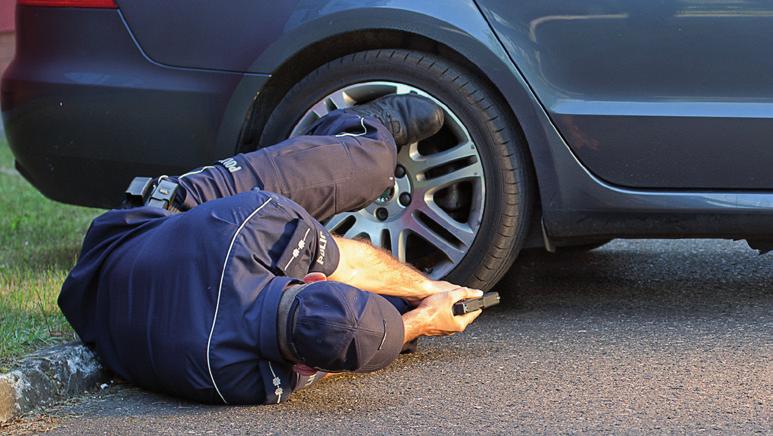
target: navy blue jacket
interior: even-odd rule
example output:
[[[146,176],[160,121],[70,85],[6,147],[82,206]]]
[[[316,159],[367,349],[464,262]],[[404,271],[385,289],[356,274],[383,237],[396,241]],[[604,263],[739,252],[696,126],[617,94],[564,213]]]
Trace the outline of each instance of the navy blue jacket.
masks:
[[[94,348],[105,365],[119,376],[142,387],[206,403],[248,404],[281,402],[308,381],[291,371],[290,364],[282,359],[277,343],[276,316],[280,294],[286,286],[314,270],[331,275],[338,265],[338,249],[329,233],[301,207],[285,197],[258,189],[203,203],[181,214],[149,207],[109,211],[96,219],[88,230],[79,261],[64,283],[59,300],[61,309],[84,343]]]
[[[279,402],[310,380],[298,377],[281,357],[278,349],[275,318],[280,294],[288,284],[314,270],[330,275],[338,266],[339,252],[334,240],[314,217],[324,219],[342,211],[363,208],[394,182],[392,178],[397,150],[390,132],[377,120],[342,111],[335,111],[317,121],[308,134],[221,161],[170,179],[179,183],[182,195],[174,205],[185,212],[177,214],[151,207],[109,211],[96,219],[87,233],[79,260],[63,285],[58,305],[84,342],[95,349],[105,365],[121,377],[140,386],[202,402],[238,404]],[[403,312],[409,308],[403,300],[389,299]]]

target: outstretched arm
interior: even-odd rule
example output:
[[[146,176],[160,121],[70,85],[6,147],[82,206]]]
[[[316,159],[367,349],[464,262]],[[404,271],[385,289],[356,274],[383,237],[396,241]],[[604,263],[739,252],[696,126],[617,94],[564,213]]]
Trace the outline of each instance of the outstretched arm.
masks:
[[[379,294],[401,297],[416,302],[431,295],[459,287],[447,282],[431,280],[410,266],[399,261],[383,250],[374,247],[368,243],[339,237],[333,237],[340,251],[340,259],[337,268],[329,278],[361,289]]]
[[[404,326],[404,343],[408,343],[422,336],[444,336],[462,332],[481,314],[481,310],[463,315],[453,316],[453,305],[458,301],[469,298],[478,298],[484,296],[482,291],[454,285],[446,282],[434,282],[441,284],[438,286],[454,286],[455,288],[449,291],[436,291],[418,302],[418,306],[402,315]],[[365,252],[387,257],[386,267],[406,268],[406,265],[400,263],[386,253],[371,246],[357,241],[344,240],[344,245],[350,242],[354,243],[350,249],[355,250],[361,250]],[[323,273],[310,273],[303,279],[307,283],[328,279]],[[312,374],[315,370],[302,365],[297,371],[305,375]],[[425,278],[419,273],[409,268],[412,273],[420,276],[424,281],[433,282]],[[398,282],[411,277],[409,272],[408,277],[396,276]],[[340,281],[342,280],[331,275],[330,279]],[[305,369],[309,374],[300,371]],[[379,268],[378,272],[386,272]],[[432,284],[424,286],[432,288]],[[338,269],[334,274],[339,274]],[[391,280],[388,276],[387,280]]]

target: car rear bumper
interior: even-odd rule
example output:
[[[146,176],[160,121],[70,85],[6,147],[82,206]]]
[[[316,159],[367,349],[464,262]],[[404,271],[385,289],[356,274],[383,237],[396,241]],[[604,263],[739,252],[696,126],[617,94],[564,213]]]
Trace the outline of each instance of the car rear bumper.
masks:
[[[268,77],[227,72],[172,68],[156,64],[140,51],[118,10],[20,7],[17,12],[17,49],[15,59],[2,78],[2,109],[6,132],[20,172],[38,189],[51,199],[88,206],[111,207],[117,205],[123,190],[133,176],[177,173],[234,154],[244,118],[255,95]]]

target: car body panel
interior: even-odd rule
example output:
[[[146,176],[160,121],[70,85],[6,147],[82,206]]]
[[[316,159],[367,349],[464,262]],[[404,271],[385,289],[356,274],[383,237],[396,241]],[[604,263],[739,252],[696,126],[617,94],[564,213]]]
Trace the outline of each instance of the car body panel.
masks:
[[[199,63],[163,64],[158,52],[145,53],[149,34],[134,35],[140,25],[135,14],[130,29],[121,11],[62,10],[20,7],[19,30],[20,52],[3,79],[3,113],[12,147],[22,172],[47,195],[66,202],[113,207],[129,176],[179,172],[233,154],[239,147],[238,138],[250,106],[274,73],[305,49],[331,37],[369,29],[387,29],[424,37],[447,47],[480,68],[484,76],[510,106],[524,134],[536,175],[542,219],[548,237],[558,240],[575,240],[590,237],[711,237],[773,239],[773,191],[740,189],[734,191],[638,189],[611,184],[578,160],[583,156],[568,145],[556,111],[569,102],[546,99],[520,72],[526,70],[503,37],[504,45],[472,0],[448,3],[426,0],[366,0],[355,2],[340,0],[300,0],[288,16],[284,8],[264,10],[265,15],[284,23],[280,31],[243,60],[245,73],[230,71],[240,66],[213,57],[211,46],[202,47]],[[188,34],[191,42],[212,32],[198,25],[173,30]],[[767,109],[763,106],[742,106],[748,116]],[[584,108],[564,107],[574,117]],[[46,45],[32,41],[46,34]],[[611,108],[601,111],[606,124]],[[139,0],[120,0],[121,7]],[[38,128],[43,119],[47,129]]]
[[[579,2],[552,0],[513,2],[506,0],[477,0],[495,31],[578,159],[601,179],[620,186],[646,188],[709,189],[773,189],[773,59],[764,51],[773,44],[773,3],[766,1],[667,0],[654,2],[631,0],[590,0]]]
[[[261,86],[268,77],[229,73],[180,70],[157,65],[149,61],[135,45],[117,10],[63,9],[19,7],[17,11],[17,56],[3,76],[2,103],[6,132],[19,169],[38,189],[51,198],[93,206],[115,206],[121,199],[120,194],[133,176],[178,172],[232,154],[244,116],[229,117],[228,107],[246,112],[255,94],[240,100],[233,91],[244,82],[251,83],[253,89]]]
[[[169,66],[259,73],[268,71],[257,71],[251,68],[252,61],[278,38],[282,36],[291,16],[303,12],[298,0],[230,0],[226,2],[203,0],[117,0],[119,8],[140,46],[150,59]]]

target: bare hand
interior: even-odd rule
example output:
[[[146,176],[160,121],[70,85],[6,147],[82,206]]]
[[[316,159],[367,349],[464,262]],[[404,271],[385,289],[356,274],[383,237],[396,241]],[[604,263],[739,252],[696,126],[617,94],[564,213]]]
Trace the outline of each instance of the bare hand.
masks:
[[[462,286],[445,281],[433,281],[431,280],[424,286],[427,296],[447,292],[461,288],[463,288]]]
[[[461,288],[462,286],[445,281],[440,281],[428,280],[419,285],[419,295],[410,297],[402,297],[414,306],[418,306],[422,300],[432,295],[442,293]]]
[[[468,314],[457,316],[453,316],[453,305],[457,302],[464,299],[482,297],[483,291],[462,287],[458,287],[451,291],[434,294],[424,299],[415,310],[422,325],[422,335],[427,336],[440,336],[449,335],[463,331],[481,314],[480,310]]]

